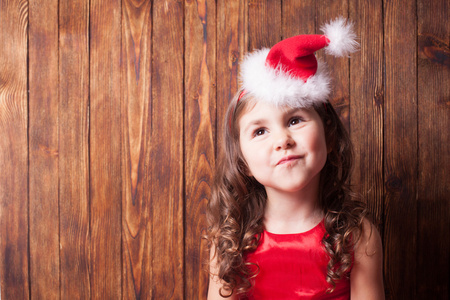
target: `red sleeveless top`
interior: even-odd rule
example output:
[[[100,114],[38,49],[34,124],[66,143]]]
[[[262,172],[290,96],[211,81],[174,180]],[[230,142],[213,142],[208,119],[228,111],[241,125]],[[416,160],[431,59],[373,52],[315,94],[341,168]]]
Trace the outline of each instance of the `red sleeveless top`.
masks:
[[[254,287],[241,299],[350,299],[350,284],[349,279],[343,279],[337,282],[335,290],[330,294],[325,291],[330,287],[326,280],[326,273],[329,257],[323,247],[321,241],[325,233],[324,221],[323,221],[307,232],[296,234],[275,234],[264,231],[261,236],[260,242],[256,251],[246,255],[246,262],[256,263],[259,267],[259,272],[253,280]]]

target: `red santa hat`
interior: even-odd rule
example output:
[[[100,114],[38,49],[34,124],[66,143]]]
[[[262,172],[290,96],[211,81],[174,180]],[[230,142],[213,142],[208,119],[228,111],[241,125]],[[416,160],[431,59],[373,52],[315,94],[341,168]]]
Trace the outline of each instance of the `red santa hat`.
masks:
[[[324,62],[316,59],[314,52],[320,49],[325,48],[327,54],[338,56],[347,56],[351,53],[356,51],[358,47],[356,40],[356,35],[353,30],[353,24],[340,17],[321,28],[325,35],[299,35],[281,41],[269,49],[258,50],[247,55],[242,62],[240,75],[241,85],[245,92],[253,96],[259,101],[263,101],[277,105],[286,105],[294,107],[310,107],[314,105],[327,102],[331,90],[330,86],[331,80]]]

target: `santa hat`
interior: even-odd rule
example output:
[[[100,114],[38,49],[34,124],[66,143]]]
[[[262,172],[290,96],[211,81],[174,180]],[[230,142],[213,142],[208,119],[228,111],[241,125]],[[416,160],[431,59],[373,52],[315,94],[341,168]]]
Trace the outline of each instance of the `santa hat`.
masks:
[[[358,44],[355,40],[356,36],[353,30],[353,24],[340,17],[321,28],[325,35],[299,35],[283,40],[275,45],[270,49],[262,49],[249,54],[245,57],[241,65],[241,72],[240,76],[241,84],[245,94],[251,95],[259,101],[263,101],[277,105],[286,105],[294,107],[310,107],[314,105],[326,102],[331,90],[330,86],[331,80],[324,62],[316,59],[314,52],[320,49],[325,48],[327,54],[338,56],[347,56],[358,49]]]

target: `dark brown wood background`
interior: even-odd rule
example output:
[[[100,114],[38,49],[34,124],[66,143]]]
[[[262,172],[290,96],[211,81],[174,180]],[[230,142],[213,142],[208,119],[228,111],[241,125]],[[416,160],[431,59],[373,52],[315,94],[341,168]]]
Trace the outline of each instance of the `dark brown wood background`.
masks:
[[[206,258],[201,238],[205,225],[205,205],[210,194],[220,129],[227,104],[237,88],[238,62],[248,50],[271,46],[284,38],[299,34],[319,32],[320,25],[341,14],[354,20],[362,49],[349,59],[338,59],[318,53],[328,64],[335,78],[332,101],[349,130],[356,147],[355,185],[378,220],[384,243],[384,270],[387,299],[449,299],[449,286],[450,168],[449,142],[450,78],[450,5],[448,0],[307,0],[165,1],[133,0],[0,0],[0,275],[1,299],[205,299],[207,280],[202,263]]]

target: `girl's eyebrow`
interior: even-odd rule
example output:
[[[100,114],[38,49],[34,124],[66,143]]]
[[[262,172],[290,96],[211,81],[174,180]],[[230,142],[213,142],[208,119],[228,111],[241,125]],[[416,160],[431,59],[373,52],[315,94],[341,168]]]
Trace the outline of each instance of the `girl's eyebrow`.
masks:
[[[256,119],[251,121],[245,126],[244,131],[245,132],[247,132],[248,131],[250,127],[255,126],[259,126],[265,123],[267,121],[264,119]]]
[[[304,112],[302,111],[305,110],[299,107],[296,108],[296,107],[288,109],[284,112],[288,115],[290,115],[296,113],[300,111],[300,112]]]

